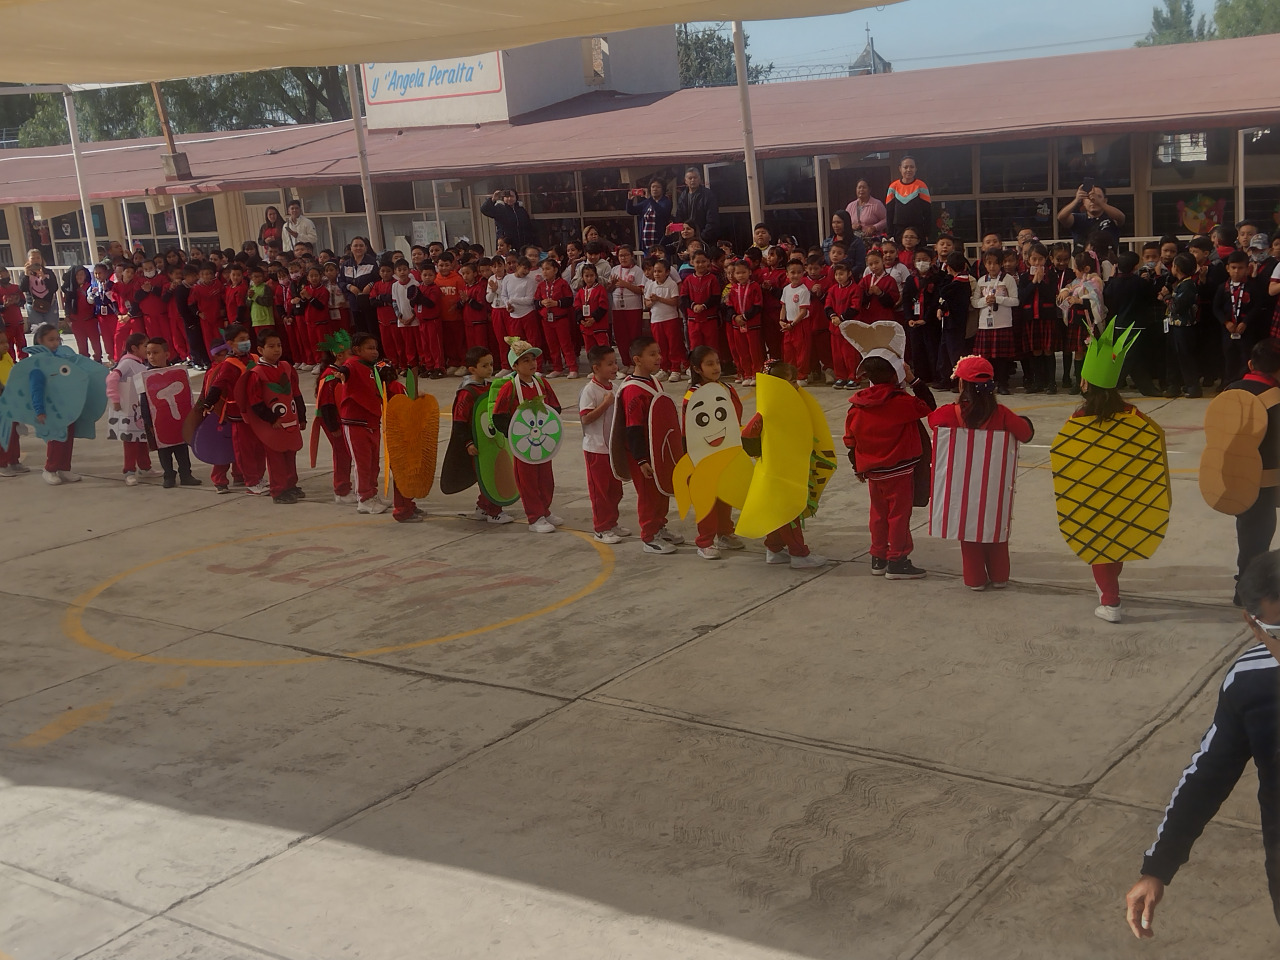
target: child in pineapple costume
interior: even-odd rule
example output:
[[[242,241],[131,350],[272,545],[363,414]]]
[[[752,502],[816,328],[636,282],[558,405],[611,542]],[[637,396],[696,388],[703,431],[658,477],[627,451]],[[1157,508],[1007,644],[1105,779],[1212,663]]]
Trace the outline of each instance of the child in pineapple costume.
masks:
[[[1107,622],[1120,623],[1122,614],[1118,579],[1126,560],[1150,558],[1163,539],[1169,520],[1170,491],[1164,435],[1160,427],[1123,399],[1115,387],[1137,332],[1130,326],[1116,339],[1113,320],[1102,334],[1088,343],[1081,370],[1081,390],[1085,401],[1061,429],[1051,445],[1051,462],[1060,532],[1076,554],[1091,566],[1100,599],[1094,615]]]

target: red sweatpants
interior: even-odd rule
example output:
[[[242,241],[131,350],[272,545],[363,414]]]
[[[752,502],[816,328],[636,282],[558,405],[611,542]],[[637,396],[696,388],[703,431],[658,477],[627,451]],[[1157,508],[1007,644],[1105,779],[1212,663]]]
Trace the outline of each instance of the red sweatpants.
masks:
[[[1113,563],[1092,564],[1092,571],[1095,582],[1100,592],[1100,604],[1107,606],[1118,606],[1120,602],[1119,578],[1123,568],[1123,562]]]
[[[782,353],[783,360],[797,368],[799,379],[807,379],[810,371],[810,360],[811,336],[806,323],[802,323],[783,332]]]
[[[824,317],[816,316],[811,319],[811,367],[833,369],[832,342],[830,331],[834,329]]]
[[[19,462],[21,455],[20,442],[16,422],[11,427],[7,450],[0,446],[0,467],[13,466]]]
[[[637,509],[641,539],[645,542],[651,542],[666,525],[670,504],[669,498],[659,491],[654,480],[644,476],[638,463],[628,457],[630,475],[637,494]]]
[[[482,347],[489,350],[497,361],[499,343],[494,334],[492,324],[485,322],[478,323],[472,322],[465,323],[466,331],[466,344],[468,352],[475,347]]]
[[[1008,582],[1010,574],[1010,566],[1008,542],[984,543],[962,541],[960,545],[962,557],[964,583],[970,587],[980,587],[990,582],[999,584]]]
[[[514,466],[516,486],[520,494],[522,507],[530,524],[550,514],[554,491],[554,475],[551,463],[531,464],[516,459]]]
[[[362,502],[375,499],[378,493],[379,463],[381,448],[380,426],[363,426],[347,424],[342,428],[347,439],[356,476],[357,498]],[[412,499],[404,496],[393,482],[393,517],[399,521],[415,513],[416,505]]]
[[[538,359],[540,369],[545,366],[546,345],[542,333],[540,318],[537,312],[531,312],[520,317],[510,317],[508,323],[508,336],[517,336],[543,351],[543,357]],[[510,366],[507,360],[507,352],[504,348],[501,357],[495,358],[503,368]]]
[[[885,479],[869,478],[867,482],[870,502],[870,520],[869,525],[871,540],[870,552],[873,557],[890,561],[899,560],[909,556],[913,548],[913,542],[910,530],[910,521],[913,504],[914,480],[912,472],[908,471],[902,475]]]
[[[681,371],[687,361],[681,329],[677,318],[651,324],[652,334],[659,344],[662,357],[662,370],[668,373]],[[625,352],[629,352],[630,340],[624,345],[620,340],[619,345]]]
[[[352,490],[352,461],[351,452],[344,437],[341,432],[332,432],[321,424],[322,428],[330,444],[332,450],[333,470],[333,489],[336,496],[348,496]]]
[[[492,330],[495,341],[502,350],[501,354],[495,354],[495,370],[505,368],[506,364],[505,350],[506,344],[505,337],[514,333],[510,325],[510,312],[505,308],[492,308],[491,315]]]
[[[629,354],[632,342],[643,333],[643,314],[641,309],[628,310],[614,309],[611,314],[612,318],[614,341],[622,355]],[[667,349],[663,346],[664,365],[667,357]],[[658,334],[655,328],[653,335],[657,338]]]
[[[69,424],[67,428],[67,437],[64,441],[49,440],[46,445],[46,452],[45,471],[49,472],[70,471],[74,444],[74,424]]]
[[[400,331],[395,323],[379,323],[378,333],[382,355],[399,369],[405,367]]]
[[[622,484],[613,473],[609,454],[584,451],[589,497],[592,510],[593,528],[595,532],[603,532],[611,530],[618,525],[619,515],[619,506],[623,491]]]
[[[810,550],[804,540],[802,527],[799,521],[794,521],[786,526],[780,528],[767,535],[764,542],[767,549],[775,553],[780,552],[785,549],[791,557],[804,557],[809,555]]]
[[[264,449],[264,455],[270,488],[270,495],[275,498],[298,485],[298,477],[296,465],[296,451],[278,452]]]
[[[118,319],[115,328],[113,338],[113,361],[118,361],[126,352],[125,344],[129,336],[135,333],[144,333],[143,321],[139,318],[126,317],[122,320]]]
[[[213,346],[224,342],[219,329],[219,322],[217,319],[211,320],[201,317],[200,323],[200,327],[204,343],[206,350],[211,350]]]
[[[92,354],[93,360],[101,362],[103,354],[103,347],[98,323],[96,318],[91,317],[87,319],[71,321],[72,330],[77,346],[77,351],[80,355],[88,357]]]
[[[719,320],[716,313],[709,312],[702,315],[706,319],[699,319],[699,314],[690,313],[687,320],[688,341],[690,350],[702,345],[710,346],[718,352],[721,348],[719,329]],[[655,337],[657,336],[655,327]]]
[[[444,370],[446,366],[441,331],[441,321],[437,319],[419,320],[418,327],[412,328],[415,332],[419,363],[429,371]]]
[[[739,375],[746,377],[753,377],[765,370],[765,360],[764,347],[760,328],[740,330],[734,326],[733,331],[738,343],[738,356],[741,362],[738,366]]]
[[[170,345],[172,358],[176,360],[186,359],[191,356],[184,323],[180,317],[170,316],[166,338]]]
[[[128,474],[143,470],[151,470],[151,463],[147,441],[122,441],[124,460],[123,473]]]
[[[836,380],[846,381],[856,379],[857,369],[861,362],[861,355],[856,349],[843,335],[836,326],[828,323],[830,334],[829,340],[832,357],[832,364]]]
[[[502,507],[490,500],[482,492],[477,496],[476,507],[490,517],[498,517],[502,512]]]
[[[554,320],[543,319],[540,324],[547,347],[544,359],[554,372],[577,372],[577,354],[573,345],[570,321],[567,317]]]
[[[465,324],[461,319],[444,319],[442,323],[442,336],[446,361],[447,366],[456,367],[464,364],[466,351]]]
[[[584,348],[588,351],[595,346],[610,346],[609,329],[604,324],[595,324],[592,328],[588,329],[579,325],[583,340]],[[623,350],[629,353],[629,343]]]
[[[734,534],[734,526],[732,522],[730,505],[722,501],[717,500],[711,512],[697,522],[697,528],[696,547],[703,548],[712,546],[716,536],[720,535],[727,536]]]
[[[258,486],[264,477],[266,467],[265,452],[261,443],[248,425],[242,421],[232,421],[232,444],[235,463],[241,471],[246,486]]]
[[[27,343],[24,326],[24,322],[5,324],[5,331],[9,346],[9,353],[16,362],[20,357],[20,351],[26,347]],[[112,325],[110,329],[114,331],[114,317],[110,317]]]
[[[169,332],[168,314],[162,315],[143,316],[143,332],[147,333],[148,338],[166,338]]]

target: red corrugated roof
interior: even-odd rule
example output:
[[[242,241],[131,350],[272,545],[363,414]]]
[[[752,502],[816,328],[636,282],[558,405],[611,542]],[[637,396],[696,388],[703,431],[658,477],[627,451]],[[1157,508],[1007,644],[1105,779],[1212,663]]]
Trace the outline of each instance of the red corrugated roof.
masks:
[[[1280,62],[1276,36],[1258,37],[981,64],[862,77],[757,85],[751,91],[757,149],[762,157],[808,155],[1052,135],[1257,125],[1279,121]],[[721,160],[741,157],[741,136],[735,88],[684,89],[665,95],[590,94],[505,123],[370,132],[369,147],[372,174],[379,180],[485,176],[512,172]],[[182,194],[357,181],[358,173],[350,122],[178,137],[196,179],[166,185],[159,167],[164,142],[154,139],[85,145],[86,186],[94,199],[164,193]],[[69,147],[0,151],[0,203],[72,200],[77,196]]]

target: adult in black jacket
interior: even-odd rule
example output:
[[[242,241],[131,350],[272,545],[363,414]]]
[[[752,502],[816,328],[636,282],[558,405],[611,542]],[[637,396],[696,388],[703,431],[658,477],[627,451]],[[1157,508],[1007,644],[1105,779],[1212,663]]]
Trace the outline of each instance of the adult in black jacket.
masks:
[[[1136,938],[1151,938],[1154,911],[1180,866],[1188,860],[1192,846],[1234,788],[1250,758],[1255,762],[1259,783],[1258,793],[1266,875],[1276,920],[1280,923],[1280,704],[1280,552],[1269,552],[1255,558],[1238,584],[1246,619],[1258,643],[1236,659],[1221,685],[1213,721],[1174,792],[1152,846],[1146,851],[1141,868],[1142,877],[1126,894],[1127,921]]]
[[[707,244],[712,245],[720,238],[720,216],[717,197],[709,188],[703,185],[701,173],[697,167],[688,167],[684,179],[686,190],[679,196],[673,218],[675,222],[691,224],[700,238]]]
[[[346,298],[355,331],[361,333],[377,333],[376,312],[369,295],[372,284],[378,280],[378,259],[370,249],[367,239],[359,235],[351,241],[349,253],[339,263],[339,285]]]
[[[650,249],[660,244],[665,234],[667,226],[672,220],[673,203],[670,197],[666,195],[666,185],[662,179],[655,177],[650,182],[644,195],[627,197],[626,212],[637,219],[637,234],[640,238],[641,252],[647,256]]]
[[[480,209],[483,215],[495,221],[497,239],[506,239],[514,250],[522,250],[524,246],[536,243],[532,220],[527,210],[519,201],[518,196],[513,189],[496,190],[492,196],[484,201]]]

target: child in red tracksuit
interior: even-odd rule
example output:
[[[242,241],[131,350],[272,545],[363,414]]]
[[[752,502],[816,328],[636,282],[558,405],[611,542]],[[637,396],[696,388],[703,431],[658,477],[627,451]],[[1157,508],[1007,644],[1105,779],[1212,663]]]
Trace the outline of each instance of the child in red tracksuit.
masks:
[[[157,270],[152,262],[146,261],[142,265],[141,276],[137,278],[136,302],[142,318],[144,330],[148,338],[166,338],[170,333],[168,305],[164,296],[168,283],[167,278]]]
[[[779,323],[784,319],[782,312],[782,293],[789,280],[784,252],[778,246],[769,246],[763,253],[763,263],[755,274],[761,286],[763,306],[762,317],[762,336],[767,357],[775,361],[783,358],[783,329]]]
[[[424,261],[420,269],[421,282],[411,293],[411,301],[417,322],[418,354],[422,368],[431,379],[444,378],[446,361],[443,343],[442,316],[442,294],[435,282],[436,272],[434,266],[428,261]]]
[[[772,565],[788,564],[792,569],[811,569],[825,566],[829,562],[826,558],[811,551],[804,538],[802,522],[804,518],[803,514],[783,526],[769,533],[764,539],[766,563]],[[750,456],[758,459],[761,454],[761,436],[764,425],[762,415],[758,413],[742,428],[743,448]],[[785,363],[772,364],[766,375],[787,381],[792,387],[798,389],[797,372],[792,365]]]
[[[263,334],[259,345],[260,361],[247,372],[246,397],[250,413],[280,431],[298,435],[297,444],[301,446],[300,436],[306,425],[305,403],[301,395],[297,375],[292,366],[283,360],[283,337],[273,330]],[[274,504],[294,504],[305,495],[299,486],[296,462],[296,450],[276,450],[263,446],[270,491]]]
[[[13,283],[7,270],[0,270],[0,306],[8,345],[7,350],[15,361],[20,359],[22,349],[26,344],[23,310],[24,297],[18,284]]]
[[[613,472],[610,449],[614,417],[617,413],[613,382],[619,369],[615,352],[610,347],[594,346],[587,353],[592,372],[579,398],[579,421],[582,427],[584,456],[595,541],[614,545],[631,532],[619,526],[619,507],[622,495],[622,483]]]
[[[344,505],[356,504],[358,500],[352,489],[352,462],[350,449],[344,436],[339,408],[341,395],[342,377],[339,370],[351,356],[350,335],[343,331],[336,331],[324,342],[320,354],[320,363],[316,377],[316,421],[312,426],[313,437],[311,442],[312,464],[314,468],[318,444],[317,430],[322,430],[332,450],[334,503]]]
[[[252,344],[248,331],[238,325],[233,325],[226,330],[227,358],[215,365],[207,376],[201,403],[208,410],[221,401],[219,416],[231,424],[232,442],[235,466],[239,469],[248,493],[259,496],[267,491],[264,479],[266,466],[265,451],[250,427],[245,422],[235,395],[239,380],[258,359],[252,352]],[[215,465],[213,481],[220,494],[227,489],[225,469],[220,476]]]
[[[352,356],[337,370],[344,379],[339,402],[339,413],[356,473],[357,514],[382,514],[388,506],[377,498],[381,447],[381,423],[383,411],[383,390],[389,396],[398,388],[403,391],[389,365],[378,365],[379,352],[376,338],[370,334],[356,334],[352,343]],[[413,500],[402,495],[398,488],[393,485],[393,516],[404,523],[418,514]]]
[[[404,369],[405,365],[393,294],[394,273],[390,263],[383,263],[379,268],[379,279],[373,283],[370,293],[370,300],[375,306],[382,355],[399,369]]]
[[[203,344],[209,349],[214,345],[224,342],[221,332],[225,315],[224,285],[217,277],[215,268],[210,262],[200,265],[198,282],[190,289],[189,302],[194,308],[199,321]]]
[[[507,433],[512,415],[521,403],[538,397],[558,412],[562,407],[549,383],[535,371],[542,351],[515,337],[508,338],[509,348],[508,358],[515,375],[504,382],[494,402],[493,413],[494,424],[503,434]],[[564,521],[550,511],[554,492],[554,476],[551,462],[529,463],[516,459],[514,466],[516,483],[531,531],[540,534],[553,533]]]
[[[333,335],[339,326],[330,319],[330,292],[318,267],[311,267],[306,273],[306,282],[298,291],[296,308],[301,307],[301,317],[295,316],[295,325],[299,325],[298,336],[300,352],[296,355],[303,359],[308,356],[305,337],[313,340],[315,344]],[[315,354],[315,347],[312,343],[310,352]]]
[[[589,263],[582,265],[581,274],[582,285],[575,295],[573,305],[583,337],[585,347],[589,350],[592,346],[609,346],[608,316],[609,306],[608,294],[604,286],[598,282],[597,268]],[[576,371],[576,356],[574,366]]]
[[[655,339],[647,335],[634,340],[630,347],[634,372],[623,380],[618,393],[619,410],[614,415],[624,417],[630,476],[637,493],[637,505],[643,553],[659,555],[675,553],[675,546],[684,543],[684,537],[668,528],[669,497],[661,492],[655,483],[653,467],[650,462],[649,413],[653,401],[663,390],[654,378],[662,363],[661,351]]]
[[[474,408],[477,401],[488,393],[494,369],[494,356],[486,346],[472,346],[466,354],[466,373],[456,393],[452,410],[451,447],[456,436],[459,442],[465,443],[466,452],[473,460],[480,454],[475,444],[472,423]],[[515,519],[500,506],[492,501],[481,491],[477,495],[476,506],[470,517],[496,525],[512,523]]]
[[[561,276],[558,262],[549,258],[541,264],[543,278],[538,284],[535,297],[551,367],[550,377],[555,378],[567,373],[569,379],[577,379],[577,357],[572,338],[571,326],[576,297],[568,282]],[[597,345],[593,340],[589,347]],[[595,276],[594,266],[590,272]]]
[[[807,379],[810,371],[810,354],[812,339],[810,332],[810,319],[812,304],[811,288],[805,283],[805,270],[803,265],[797,262],[791,262],[786,269],[787,285],[781,289],[782,312],[779,318],[779,326],[782,333],[782,355],[784,362],[796,368],[800,379]]]
[[[73,275],[64,291],[64,304],[77,346],[77,352],[84,356],[92,355],[94,361],[101,362],[103,357],[102,342],[93,298],[90,293],[92,278],[87,267],[72,267]]]
[[[697,536],[695,541],[698,556],[704,559],[720,559],[722,550],[742,550],[746,544],[736,535],[729,504],[717,499],[711,512],[697,522]],[[682,423],[687,423],[689,405],[701,388],[708,384],[721,384],[728,394],[733,406],[733,414],[740,424],[743,410],[741,400],[731,384],[721,382],[721,364],[718,352],[707,346],[701,346],[694,349],[690,356],[690,387],[684,396],[682,406]]]
[[[460,304],[468,354],[473,348],[482,347],[489,351],[492,358],[497,347],[492,324],[491,310],[486,299],[486,289],[487,279],[479,274],[476,265],[468,263],[461,266],[459,270],[463,284]]]
[[[748,262],[740,261],[732,265],[733,284],[728,293],[731,316],[730,328],[731,334],[730,345],[742,384],[749,386],[754,385],[756,375],[764,371],[764,358],[761,328],[762,324],[763,297],[760,285],[751,279],[751,269]]]
[[[692,261],[694,272],[680,280],[680,306],[685,318],[690,349],[705,345],[717,350],[721,348],[719,333],[721,297],[724,284],[722,278],[711,270],[711,261],[703,251],[695,253]]]
[[[877,250],[870,250],[866,256],[866,271],[860,282],[862,306],[861,314],[857,319],[869,325],[882,320],[900,320],[900,314],[896,311],[901,301],[901,293],[896,279],[886,271],[884,256]]]
[[[228,282],[223,291],[225,313],[228,324],[239,324],[252,334],[252,330],[249,306],[249,285],[245,277],[244,267],[237,263],[228,269]]]
[[[110,289],[109,297],[115,309],[117,322],[113,333],[111,355],[113,361],[117,361],[125,354],[125,343],[130,335],[144,333],[141,314],[136,305],[137,284],[134,265],[130,263],[122,263],[117,269],[117,276]]]
[[[857,372],[872,384],[851,397],[844,439],[857,478],[869,485],[872,573],[894,580],[923,578],[927,572],[914,566],[909,558],[913,547],[910,529],[914,490],[914,470],[923,453],[920,420],[937,406],[927,386],[902,364],[902,379],[911,385],[911,394],[899,382],[900,373],[894,362],[875,351],[863,360]]]
[[[452,252],[446,251],[437,258],[435,282],[440,291],[441,335],[446,371],[452,376],[465,375],[465,333],[462,320],[461,304],[463,281],[456,269],[456,258]]]

